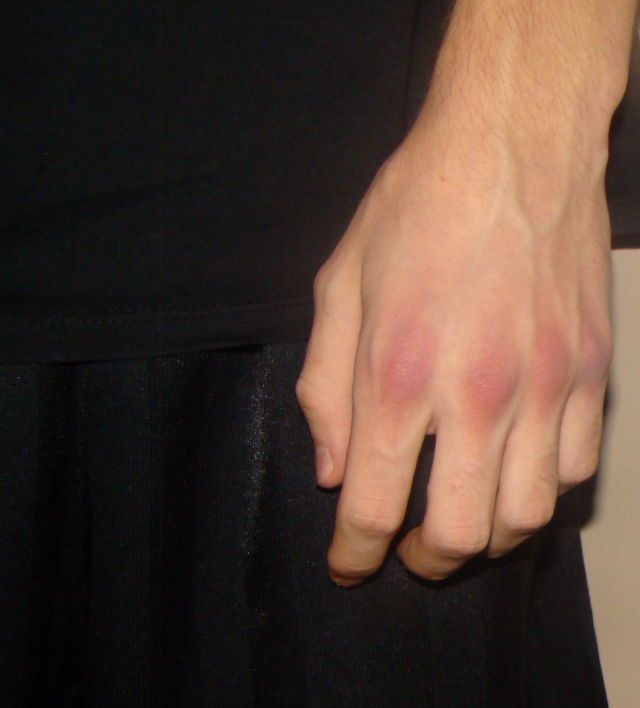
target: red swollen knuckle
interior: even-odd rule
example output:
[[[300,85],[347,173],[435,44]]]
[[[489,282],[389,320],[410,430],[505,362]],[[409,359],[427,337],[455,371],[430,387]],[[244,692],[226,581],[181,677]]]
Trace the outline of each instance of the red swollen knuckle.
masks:
[[[473,357],[463,374],[463,397],[465,404],[473,411],[479,410],[485,415],[494,416],[499,415],[507,408],[515,393],[518,383],[519,375],[516,363],[500,352]]]
[[[418,399],[424,395],[431,379],[433,358],[427,333],[416,331],[400,339],[394,339],[391,328],[384,328],[386,341],[379,346],[372,344],[369,357],[369,371],[373,396],[380,402],[401,403]]]

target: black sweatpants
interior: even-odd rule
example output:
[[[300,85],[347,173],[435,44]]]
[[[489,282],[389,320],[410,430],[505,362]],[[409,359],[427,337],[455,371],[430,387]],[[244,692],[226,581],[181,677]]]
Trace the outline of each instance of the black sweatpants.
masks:
[[[328,580],[325,561],[338,494],[317,489],[313,477],[313,443],[293,392],[306,344],[290,343],[113,362],[0,366],[0,705],[4,708],[39,706],[179,707],[242,706],[509,708],[523,706],[568,708],[606,705],[577,526],[556,518],[549,528],[503,559],[474,561],[456,577],[441,583],[424,582],[407,573],[392,553],[379,575],[358,589],[342,590]],[[433,447],[428,437],[420,456],[406,527],[420,523]]]

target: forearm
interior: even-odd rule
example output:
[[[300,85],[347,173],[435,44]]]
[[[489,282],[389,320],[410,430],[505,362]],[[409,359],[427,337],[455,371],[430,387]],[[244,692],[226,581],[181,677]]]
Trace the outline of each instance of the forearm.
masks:
[[[450,91],[452,87],[463,92],[466,101],[472,95],[477,103],[502,99],[506,102],[526,99],[543,108],[560,108],[572,101],[581,100],[607,113],[612,113],[622,97],[627,81],[634,22],[638,0],[457,0],[434,74],[435,90]]]
[[[637,0],[457,0],[440,52],[427,98],[413,132],[420,137],[428,133],[443,148],[430,157],[443,180],[459,176],[462,169],[473,177],[494,180],[507,170],[521,172],[522,165],[535,187],[524,191],[541,195],[540,203],[564,185],[554,184],[556,174],[561,182],[570,173],[580,180],[578,164],[589,162],[584,171],[598,180],[606,165],[608,132],[612,116],[623,95],[627,81]]]

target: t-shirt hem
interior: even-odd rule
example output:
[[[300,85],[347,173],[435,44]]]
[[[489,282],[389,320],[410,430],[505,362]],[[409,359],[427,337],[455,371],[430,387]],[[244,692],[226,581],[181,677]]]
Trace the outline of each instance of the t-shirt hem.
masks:
[[[313,295],[279,301],[232,305],[199,309],[116,312],[103,315],[85,316],[53,313],[38,315],[0,315],[0,363],[67,362],[125,359],[291,341],[303,341],[308,339],[312,327],[314,303]]]

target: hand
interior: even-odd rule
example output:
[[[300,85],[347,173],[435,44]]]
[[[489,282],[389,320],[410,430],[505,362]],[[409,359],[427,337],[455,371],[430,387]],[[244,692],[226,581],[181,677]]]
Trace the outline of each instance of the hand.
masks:
[[[343,484],[328,561],[332,577],[342,585],[354,584],[378,570],[404,517],[418,454],[426,434],[438,436],[424,521],[404,538],[397,551],[408,569],[426,578],[444,578],[477,552],[497,556],[507,552],[550,520],[558,493],[590,477],[597,468],[605,389],[612,350],[610,312],[610,230],[604,190],[604,161],[554,181],[544,176],[537,185],[526,184],[527,167],[492,163],[472,144],[459,153],[473,157],[445,172],[436,158],[446,152],[438,138],[431,133],[411,136],[378,173],[341,241],[317,274],[314,285],[316,314],[305,360],[295,389],[321,460],[323,447],[329,451],[334,468],[317,479],[325,488]],[[538,194],[538,204],[528,204],[527,194]]]
[[[592,1],[587,9],[544,2],[534,12],[527,3],[474,3],[458,0],[425,105],[407,138],[377,174],[342,238],[314,281],[315,315],[304,364],[295,391],[316,445],[318,483],[325,487],[342,486],[328,562],[333,580],[345,586],[356,584],[379,569],[403,520],[419,452],[426,434],[437,435],[423,523],[401,540],[397,553],[408,568],[424,578],[443,579],[477,553],[501,556],[546,524],[552,518],[558,494],[592,476],[598,464],[605,390],[612,353],[610,228],[604,188],[608,126],[624,85],[607,63],[612,53],[583,51],[584,47],[612,47],[608,33],[624,34],[632,25],[631,2],[624,0],[626,13],[608,14],[604,5]],[[580,11],[586,21],[578,27],[573,20]]]

